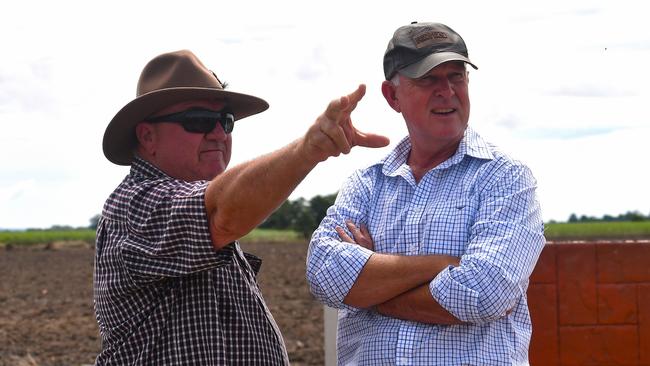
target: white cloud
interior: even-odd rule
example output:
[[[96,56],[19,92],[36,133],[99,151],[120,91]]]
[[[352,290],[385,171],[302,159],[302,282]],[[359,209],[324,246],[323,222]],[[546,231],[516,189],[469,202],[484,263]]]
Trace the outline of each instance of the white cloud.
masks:
[[[648,180],[641,165],[648,113],[646,108],[650,75],[642,66],[650,62],[650,46],[645,17],[637,1],[554,0],[531,4],[508,0],[404,4],[398,7],[390,1],[362,2],[239,1],[230,3],[153,1],[95,3],[66,0],[62,1],[15,2],[3,14],[0,30],[5,35],[0,77],[0,154],[2,163],[0,227],[46,227],[55,224],[82,226],[101,209],[103,201],[129,170],[106,162],[100,149],[103,129],[116,112],[134,97],[137,79],[145,62],[159,53],[189,47],[235,91],[251,93],[267,99],[272,107],[266,112],[236,124],[233,163],[244,161],[281,146],[301,135],[331,99],[353,90],[360,83],[367,83],[368,91],[352,118],[361,130],[386,134],[394,145],[406,132],[400,116],[388,108],[378,89],[383,79],[381,57],[394,28],[414,20],[444,21],[462,34],[470,48],[470,57],[481,68],[471,73],[472,123],[482,134],[530,163],[539,180],[546,218],[565,220],[571,212],[590,215],[615,214],[636,208],[647,213],[649,204],[642,182]],[[384,155],[388,150],[355,150],[350,155],[324,162],[300,185],[292,197],[333,193],[352,170]],[[603,194],[615,187],[617,194]]]
[[[650,174],[642,165],[643,156],[647,155],[645,147],[647,136],[650,136],[650,130],[646,127],[614,132],[610,134],[593,136],[568,141],[558,140],[542,144],[535,144],[536,152],[531,151],[531,164],[535,169],[540,185],[540,194],[546,217],[565,220],[573,213],[600,217],[606,214],[616,214],[637,210],[646,214],[650,214],[650,196],[647,192],[646,182],[650,179]]]

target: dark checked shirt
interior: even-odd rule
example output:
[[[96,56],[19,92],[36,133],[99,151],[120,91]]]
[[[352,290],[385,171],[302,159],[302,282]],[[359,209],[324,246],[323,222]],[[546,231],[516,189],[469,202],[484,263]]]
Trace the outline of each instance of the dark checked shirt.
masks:
[[[288,359],[281,334],[263,299],[255,279],[261,260],[242,252],[237,241],[218,251],[212,247],[204,201],[207,182],[186,182],[173,179],[143,160],[136,158],[129,174],[106,201],[97,232],[94,283],[94,304],[102,340],[102,350],[96,360],[96,365],[286,365]]]

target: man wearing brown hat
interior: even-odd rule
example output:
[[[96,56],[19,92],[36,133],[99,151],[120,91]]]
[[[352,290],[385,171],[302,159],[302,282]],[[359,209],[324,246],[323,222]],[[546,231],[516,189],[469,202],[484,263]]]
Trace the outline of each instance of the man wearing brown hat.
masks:
[[[254,279],[262,261],[240,250],[237,240],[252,230],[283,202],[297,185],[318,163],[341,153],[347,154],[354,145],[377,147],[389,144],[386,137],[358,132],[351,123],[350,115],[365,92],[363,85],[351,94],[333,101],[302,137],[277,151],[226,170],[230,160],[233,128],[236,121],[268,109],[268,104],[261,98],[225,90],[216,75],[187,50],[158,55],[146,65],[139,79],[136,98],[118,112],[106,129],[103,142],[104,155],[114,164],[131,166],[129,174],[106,201],[97,231],[94,285],[94,303],[102,340],[102,350],[96,361],[97,365],[275,365],[289,364],[281,334],[263,299]]]
[[[343,185],[332,208],[312,237],[307,262],[307,274],[312,293],[322,302],[339,309],[337,351],[339,365],[527,365],[531,326],[526,297],[528,280],[545,242],[540,208],[535,194],[536,182],[528,168],[484,140],[468,125],[470,108],[466,64],[476,68],[469,58],[466,46],[460,35],[446,25],[437,23],[413,23],[396,29],[384,55],[385,78],[381,90],[389,106],[402,115],[409,133],[383,160],[355,172]]]

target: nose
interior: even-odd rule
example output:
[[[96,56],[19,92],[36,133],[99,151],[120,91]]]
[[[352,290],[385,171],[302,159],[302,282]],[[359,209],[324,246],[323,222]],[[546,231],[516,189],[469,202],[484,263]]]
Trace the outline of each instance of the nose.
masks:
[[[224,130],[222,125],[218,122],[213,129],[209,132],[205,134],[205,138],[209,140],[224,141],[227,139],[227,135]]]
[[[435,96],[443,97],[448,98],[454,95],[455,93],[454,87],[452,82],[446,78],[440,78],[436,84],[434,86],[434,92]]]

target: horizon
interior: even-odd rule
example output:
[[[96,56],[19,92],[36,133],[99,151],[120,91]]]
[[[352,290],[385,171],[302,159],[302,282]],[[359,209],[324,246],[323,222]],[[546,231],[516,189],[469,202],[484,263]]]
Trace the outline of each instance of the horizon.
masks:
[[[552,224],[571,223],[571,217],[575,215],[579,222],[586,222],[583,219],[601,221],[606,222],[606,215],[615,218],[628,214],[639,214],[647,218],[646,220],[650,219],[650,212],[646,214],[637,210],[629,210],[627,211],[615,214],[605,214],[599,217],[584,215],[586,214],[573,213],[565,220],[556,220],[552,219],[544,222],[544,224]],[[33,227],[11,228],[0,227],[0,232],[15,231],[44,230],[69,229],[73,230],[86,229],[91,229],[92,227],[91,221],[92,217],[88,219],[89,224],[85,226],[59,225],[58,224],[48,227]],[[314,196],[308,199],[304,197],[300,197],[295,199],[289,199],[289,201],[294,201],[302,198],[308,200],[314,197]],[[320,196],[325,196],[321,194]]]

